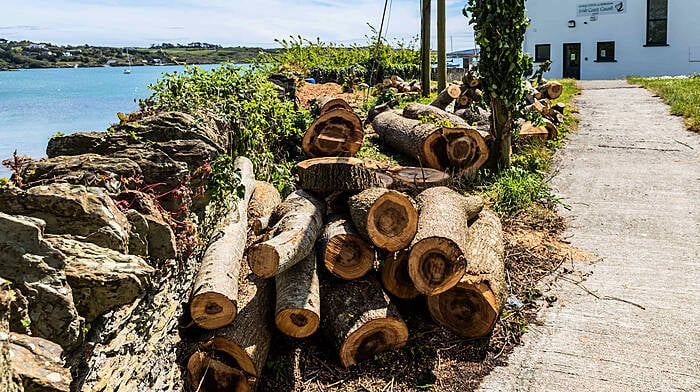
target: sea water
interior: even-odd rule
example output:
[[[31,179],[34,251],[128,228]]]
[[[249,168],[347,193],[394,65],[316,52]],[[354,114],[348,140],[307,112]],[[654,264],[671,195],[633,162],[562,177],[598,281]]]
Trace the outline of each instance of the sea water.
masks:
[[[44,157],[47,142],[51,136],[59,132],[65,134],[81,131],[104,131],[112,124],[119,121],[116,113],[137,110],[137,98],[146,98],[151,94],[148,85],[154,83],[165,73],[180,72],[184,71],[184,66],[132,66],[130,74],[125,74],[122,68],[115,67],[40,69],[0,72],[0,161],[10,157],[15,149],[19,155],[27,155],[33,157]],[[2,165],[0,169],[0,177],[8,177],[11,171]],[[212,69],[218,65],[200,65],[204,69]]]

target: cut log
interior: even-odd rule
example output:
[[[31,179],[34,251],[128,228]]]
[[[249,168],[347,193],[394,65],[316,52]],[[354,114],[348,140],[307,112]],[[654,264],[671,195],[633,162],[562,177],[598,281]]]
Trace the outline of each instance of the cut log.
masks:
[[[404,80],[397,75],[392,75],[390,79],[395,87],[397,84],[401,84],[404,83]]]
[[[373,268],[375,256],[375,252],[371,245],[361,238],[350,220],[342,215],[335,215],[330,217],[322,235],[319,241],[319,256],[323,261],[326,268],[335,276],[347,280],[351,280],[359,278],[363,276]]]
[[[275,323],[278,329],[287,335],[298,338],[306,337],[312,334],[317,330],[320,323],[320,305],[319,282],[315,250],[312,250],[307,257],[295,265],[275,277],[276,285],[276,302]]]
[[[360,191],[372,187],[389,187],[393,181],[391,177],[375,170],[367,167],[362,160],[350,157],[341,157],[337,158],[329,157],[311,159],[300,162],[297,166],[299,178],[299,187],[305,190],[324,193],[329,193],[339,191]]]
[[[467,244],[467,254],[468,264],[465,274],[456,286],[444,293],[434,296],[428,297],[428,307],[433,318],[440,324],[460,335],[469,338],[478,338],[486,335],[492,330],[505,302],[507,291],[504,264],[504,240],[500,221],[498,217],[493,211],[485,209],[479,213],[478,218],[469,229],[469,238]]]
[[[487,161],[489,154],[489,149],[486,143],[487,134],[472,128],[449,128],[406,118],[394,112],[388,111],[378,115],[371,124],[380,138],[380,142],[419,161],[421,165],[440,170],[451,168],[458,172],[467,171],[476,171]]]
[[[254,383],[264,368],[271,341],[272,333],[271,328],[273,324],[274,288],[271,280],[256,277],[244,262],[239,273],[239,300],[240,308],[238,316],[230,325],[211,332],[203,341],[202,347],[205,351],[210,350],[223,352],[236,361],[237,365],[246,375],[250,383]]]
[[[279,220],[271,230],[271,237],[266,241],[255,245],[248,251],[248,261],[253,272],[260,277],[267,278],[274,276],[288,269],[309,255],[322,228],[325,207],[324,203],[304,190],[298,190],[287,197],[283,203],[278,207],[286,212]]]
[[[462,81],[463,85],[473,88],[478,87],[479,85],[479,80],[476,74],[471,70],[470,70],[464,74],[462,78]]]
[[[372,241],[377,247],[393,252],[404,248],[410,244],[417,230],[418,214],[413,200],[401,192],[379,188],[371,188],[351,197],[348,201],[351,217],[360,234]]]
[[[545,125],[543,126],[547,129],[548,134],[547,138],[550,140],[556,139],[558,136],[558,131],[557,127],[553,122],[548,119],[544,118],[546,119],[543,119]]]
[[[560,97],[563,91],[563,86],[561,83],[554,81],[550,81],[536,88],[541,93],[543,98],[556,99]]]
[[[343,109],[334,109],[320,115],[307,130],[302,141],[302,148],[309,157],[330,156],[354,156],[360,148],[364,134],[360,118],[354,112]]]
[[[548,118],[556,125],[563,123],[564,119],[564,115],[559,112],[554,110],[550,110]]]
[[[191,389],[196,391],[203,392],[232,391],[230,392],[250,392],[252,387],[245,374],[240,370],[233,367],[229,366],[222,361],[212,358],[207,354],[198,351],[191,355],[187,364]]]
[[[555,104],[553,104],[551,109],[558,112],[563,115],[564,113],[565,115],[566,105],[567,104],[560,102]]]
[[[414,102],[409,104],[404,108],[402,113],[403,117],[416,120],[420,120],[423,117],[429,117],[431,116],[437,119],[445,119],[449,121],[453,127],[468,126],[468,124],[461,117],[434,106]]]
[[[526,121],[521,119],[521,121],[519,133],[519,137],[524,140],[531,139],[536,139],[543,143],[547,140],[549,134],[548,130],[544,127],[534,127],[531,121]]]
[[[454,114],[460,117],[470,125],[489,125],[490,121],[490,112],[483,109],[479,108],[475,111],[470,108],[463,108],[463,109],[456,110]]]
[[[437,96],[430,104],[431,105],[439,108],[444,110],[449,104],[460,96],[461,90],[459,86],[454,84],[449,84],[444,90],[440,92]]]
[[[387,169],[387,172],[392,176],[393,180],[392,189],[414,192],[423,190],[431,187],[447,185],[450,180],[450,175],[444,172],[434,169],[418,167],[398,166]]]
[[[393,82],[390,78],[387,78],[383,79],[383,84],[385,87],[389,87],[393,86]]]
[[[260,181],[256,181],[255,189],[252,194],[249,204],[248,211],[248,217],[249,225],[255,235],[259,235],[268,227],[270,216],[275,209],[281,202],[281,196],[277,188],[268,182]]]
[[[319,116],[325,113],[335,109],[344,109],[348,111],[353,112],[352,107],[344,100],[339,98],[335,98],[331,96],[323,95],[315,99],[315,103],[318,109]]]
[[[378,114],[388,111],[399,105],[398,99],[392,99],[391,101],[383,103],[384,104],[374,106],[369,110],[365,121],[365,125],[371,123]]]
[[[402,250],[388,255],[381,266],[381,278],[384,288],[390,293],[399,298],[406,299],[416,298],[420,294],[416,289],[408,273],[408,261],[409,251]]]
[[[198,325],[207,329],[215,329],[229,324],[236,316],[237,311],[238,283],[237,278],[246,242],[248,204],[256,185],[252,162],[244,157],[237,157],[233,167],[241,172],[241,182],[245,189],[244,197],[235,201],[220,226],[217,233],[213,236],[214,240],[207,248],[202,259],[201,265],[194,282],[192,298],[190,305],[190,313],[193,320]]]
[[[434,295],[447,291],[457,283],[464,273],[466,262],[465,256],[467,251],[467,222],[478,214],[483,207],[485,201],[479,196],[466,197],[446,187],[435,187],[423,191],[417,198],[420,212],[419,216],[417,233],[410,248],[409,262],[409,274],[417,290],[425,295]]]
[[[323,298],[323,311],[327,316],[330,336],[336,344],[342,365],[348,367],[365,359],[372,358],[374,354],[385,351],[399,348],[405,345],[408,337],[408,330],[398,311],[375,278],[368,277],[361,279],[339,283],[331,287],[324,287]]]

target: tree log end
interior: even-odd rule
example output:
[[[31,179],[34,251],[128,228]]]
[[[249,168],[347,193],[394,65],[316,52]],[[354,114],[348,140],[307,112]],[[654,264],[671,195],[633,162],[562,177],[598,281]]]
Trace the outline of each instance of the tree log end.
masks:
[[[402,320],[391,317],[373,319],[366,323],[351,334],[342,345],[340,349],[340,359],[343,366],[349,367],[360,361],[370,358],[375,354],[381,352],[396,349],[402,347],[406,344],[409,332],[405,324]]]
[[[420,240],[411,247],[408,264],[409,274],[417,290],[425,295],[436,295],[444,292],[455,286],[463,275],[465,266],[465,257],[459,246],[450,239],[442,237],[428,237]]]
[[[196,390],[202,392],[230,391],[235,392],[247,392],[251,391],[251,386],[247,378],[243,372],[238,369],[233,368],[217,360],[211,358],[202,352],[195,352],[189,359],[187,365],[191,385]]]
[[[477,338],[487,335],[492,330],[499,315],[499,308],[497,299],[487,282],[476,279],[464,279],[453,288],[439,295],[431,296],[427,298],[429,310],[435,321],[461,336],[469,338]]]
[[[235,360],[241,370],[254,377],[258,377],[263,369],[257,369],[250,357],[242,347],[235,342],[226,338],[217,336],[202,346],[205,348],[210,348],[214,350],[220,351],[228,355]]]
[[[383,249],[394,252],[407,247],[411,242],[416,234],[418,221],[418,214],[415,206],[411,200],[405,195],[396,191],[388,191],[379,197],[370,209],[367,218],[367,231],[369,237],[375,245]]]
[[[190,313],[193,320],[198,326],[207,329],[216,329],[228,325],[235,319],[237,312],[237,307],[236,303],[224,295],[216,292],[197,293],[192,299],[190,305]]]
[[[282,310],[275,315],[275,322],[278,329],[287,335],[297,338],[303,338],[312,335],[318,328],[320,324],[320,319],[318,315],[312,311],[298,308],[292,309],[291,308]]]
[[[411,299],[417,297],[420,293],[416,290],[408,272],[408,258],[409,252],[405,251],[400,251],[389,255],[382,265],[381,272],[381,280],[386,290],[396,297],[404,299]]]
[[[319,117],[308,129],[302,141],[302,147],[306,154],[311,157],[326,156],[354,156],[360,148],[364,134],[362,127],[361,121],[357,115],[351,111],[345,109],[337,108],[323,113]]]
[[[270,278],[277,274],[279,269],[280,257],[275,247],[264,243],[259,243],[250,248],[248,255],[249,266],[254,274],[262,278]]]
[[[374,260],[374,252],[370,245],[357,235],[345,234],[341,234],[333,237],[329,240],[323,256],[324,264],[329,271],[334,275],[342,279],[351,280],[359,278],[363,276],[372,269]]]

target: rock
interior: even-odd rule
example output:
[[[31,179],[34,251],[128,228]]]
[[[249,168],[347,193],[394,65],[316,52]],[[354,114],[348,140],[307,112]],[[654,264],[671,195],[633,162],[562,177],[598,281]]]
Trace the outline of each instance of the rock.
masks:
[[[187,165],[173,160],[165,153],[156,149],[141,147],[130,147],[114,153],[109,156],[116,158],[129,159],[139,166],[143,177],[143,181],[145,186],[157,184],[164,184],[154,188],[154,192],[166,192],[184,182],[188,174]]]
[[[110,197],[100,188],[59,183],[34,187],[25,191],[18,188],[0,188],[0,211],[9,214],[30,216],[44,220],[46,232],[52,234],[70,234],[85,237],[86,241],[94,243],[100,246],[123,252],[128,251],[128,242],[129,224],[127,218],[117,207]]]
[[[125,213],[130,223],[129,242],[129,246],[128,253],[132,255],[143,256],[148,256],[148,223],[142,214],[132,209],[130,209]]]
[[[0,277],[0,391],[7,392],[19,392],[23,390],[22,386],[18,382],[14,377],[10,360],[10,336],[9,321],[10,307],[14,297],[14,292],[10,287],[10,283]]]
[[[69,392],[72,379],[69,369],[65,367],[62,357],[63,351],[60,346],[45,339],[15,333],[11,333],[9,337],[10,345],[10,362],[15,378],[21,380],[25,392]]]
[[[135,299],[147,286],[155,270],[142,259],[136,256],[124,254],[97,246],[93,244],[80,242],[69,238],[57,236],[47,236],[46,241],[66,256],[65,273],[73,294],[73,299],[80,315],[84,317],[87,322],[92,322],[95,318],[104,313],[126,304],[132,303]]]
[[[225,148],[227,145],[227,134],[219,130],[215,124],[197,120],[192,116],[184,113],[176,112],[162,112],[145,117],[135,122],[129,122],[115,126],[115,130],[125,132],[129,134],[135,135],[140,139],[149,142],[167,142],[175,140],[200,140],[208,144],[221,153],[225,152]]]
[[[155,144],[154,143],[153,147],[162,151],[175,161],[186,163],[189,170],[193,172],[200,167],[207,161],[213,161],[214,158],[219,155],[219,151],[211,145],[200,140],[174,140]]]
[[[104,132],[78,132],[70,135],[60,136],[55,136],[50,139],[47,145],[46,153],[49,158],[64,155],[78,155],[87,153],[96,152],[99,145],[103,142],[106,135]]]
[[[26,304],[23,310],[29,319],[24,320],[24,327],[29,329],[33,335],[45,338],[55,342],[66,348],[72,348],[82,343],[83,321],[79,316],[74,304],[71,290],[67,283],[63,269],[65,265],[65,256],[50,245],[44,238],[44,222],[38,219],[20,216],[14,216],[0,213],[0,276],[12,282],[15,289]]]
[[[145,240],[147,252],[151,259],[159,260],[174,259],[177,255],[176,237],[170,224],[170,219],[166,212],[159,206],[158,202],[152,194],[147,194],[136,191],[126,191],[118,195],[117,198],[125,201],[133,209],[128,212],[130,219],[138,226],[132,228],[131,235],[136,236],[141,240]],[[135,244],[134,251],[136,251],[141,244]],[[142,225],[145,220],[146,226]],[[138,253],[129,252],[133,254]]]
[[[23,174],[25,184],[32,186],[40,185],[52,182],[64,182],[83,185],[103,187],[111,192],[120,192],[122,187],[121,178],[135,178],[141,175],[141,169],[139,165],[127,158],[107,157],[95,154],[80,154],[82,155],[64,156],[35,160],[29,164]]]

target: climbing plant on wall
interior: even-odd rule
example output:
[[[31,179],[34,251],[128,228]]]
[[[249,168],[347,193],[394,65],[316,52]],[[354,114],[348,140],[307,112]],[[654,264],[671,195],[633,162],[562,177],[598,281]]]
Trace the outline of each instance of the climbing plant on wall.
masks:
[[[503,169],[510,166],[510,147],[516,120],[523,110],[525,92],[522,77],[532,74],[532,58],[522,51],[524,35],[529,23],[525,10],[525,0],[469,0],[463,11],[464,15],[474,27],[476,44],[480,47],[480,55],[477,67],[480,77],[485,100],[492,107],[491,130],[494,140],[490,163],[493,167]]]

